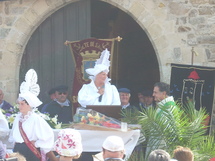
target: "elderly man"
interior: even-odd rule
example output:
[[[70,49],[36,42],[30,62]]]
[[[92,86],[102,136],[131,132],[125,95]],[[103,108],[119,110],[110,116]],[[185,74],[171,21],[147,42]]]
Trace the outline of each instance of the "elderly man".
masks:
[[[168,96],[170,95],[170,86],[167,84],[163,82],[157,82],[156,84],[155,82],[153,93],[154,99],[158,106],[168,106],[175,105],[174,98],[172,96]]]
[[[50,114],[50,117],[55,117],[53,116],[58,115],[58,121],[63,123],[67,123],[72,122],[73,118],[73,110],[72,105],[71,105],[69,100],[67,99],[68,95],[68,87],[64,85],[62,85],[57,87],[56,88],[56,99],[47,105],[45,112]]]
[[[99,154],[93,155],[93,157],[94,161],[124,161],[125,154],[125,150],[124,143],[121,137],[112,135],[113,136],[108,136],[104,141],[102,145],[102,152],[98,153]]]
[[[0,108],[4,110],[9,110],[9,109],[14,107],[9,103],[4,100],[4,95],[3,90],[0,89]]]
[[[119,94],[121,103],[122,109],[127,109],[136,108],[136,107],[131,105],[130,102],[130,96],[131,98],[130,90],[127,88],[122,88],[118,89]]]
[[[129,89],[127,88],[121,88],[119,89],[118,90],[120,99],[122,108],[122,110],[130,110],[130,111],[135,109],[136,110],[141,110],[135,106],[131,105],[130,102],[131,93]]]
[[[121,161],[119,160],[123,161],[124,155],[125,154],[124,143],[122,139],[123,138],[121,138],[117,136],[110,136],[108,137],[107,137],[103,143],[102,147],[103,151],[103,155],[104,161]]]

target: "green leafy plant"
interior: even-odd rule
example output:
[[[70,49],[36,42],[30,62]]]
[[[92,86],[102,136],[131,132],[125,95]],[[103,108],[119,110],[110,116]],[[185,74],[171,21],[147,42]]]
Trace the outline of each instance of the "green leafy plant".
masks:
[[[168,108],[163,106],[156,109],[150,108],[146,110],[144,109],[138,112],[136,111],[132,114],[133,111],[127,111],[123,113],[124,120],[128,121],[128,123],[131,118],[132,123],[136,123],[140,124],[142,128],[142,132],[147,140],[147,148],[146,152],[143,157],[139,157],[138,161],[142,161],[147,160],[148,156],[150,152],[156,149],[163,149],[172,155],[174,149],[178,146],[188,147],[194,152],[195,156],[195,161],[206,161],[215,156],[215,146],[214,135],[208,135],[208,127],[205,123],[205,120],[207,120],[208,116],[205,109],[201,108],[197,111],[192,103],[188,104],[183,106],[180,104],[169,106]],[[132,157],[132,161],[134,161],[134,157]]]

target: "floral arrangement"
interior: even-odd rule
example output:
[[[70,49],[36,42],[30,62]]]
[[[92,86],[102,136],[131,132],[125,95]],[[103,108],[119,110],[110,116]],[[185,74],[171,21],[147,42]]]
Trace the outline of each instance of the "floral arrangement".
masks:
[[[10,128],[12,128],[13,123],[17,114],[19,113],[19,109],[17,103],[15,106],[10,108],[9,110],[5,110],[1,109],[3,114],[4,114],[8,122]]]
[[[113,118],[105,116],[105,115],[93,110],[89,109],[78,108],[75,115],[74,116],[74,120],[73,118],[74,123],[86,124],[96,126],[111,128],[115,128],[120,129],[121,127],[121,122]]]
[[[58,117],[57,115],[53,117],[50,117],[48,113],[42,114],[44,113],[39,112],[37,108],[33,111],[36,113],[44,119],[49,124],[51,128],[56,129],[61,129],[61,127],[62,123],[59,123],[57,117]],[[12,126],[16,116],[19,112],[18,104],[14,105],[16,106],[10,108],[9,110],[5,110],[1,109],[3,114],[4,114],[8,122],[10,128],[12,128]]]
[[[55,117],[50,117],[48,113],[42,113],[37,110],[35,112],[43,118],[44,118],[45,122],[46,120],[47,122],[50,126],[51,128],[56,129],[61,129],[62,123],[59,123],[57,117],[59,116],[57,115],[53,116]]]

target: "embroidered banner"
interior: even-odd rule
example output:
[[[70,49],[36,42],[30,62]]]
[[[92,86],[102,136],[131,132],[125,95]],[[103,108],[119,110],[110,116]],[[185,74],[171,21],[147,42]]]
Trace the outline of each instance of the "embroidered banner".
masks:
[[[75,73],[73,83],[72,99],[73,107],[78,108],[76,107],[80,107],[77,100],[77,96],[79,91],[83,84],[89,83],[91,81],[88,79],[88,75],[85,71],[85,69],[94,67],[96,59],[100,57],[101,52],[107,48],[110,52],[110,60],[112,63],[114,47],[114,43],[116,40],[119,41],[122,39],[119,37],[112,39],[98,39],[92,38],[79,41],[69,42],[71,41],[66,41],[64,44],[69,45],[73,58],[75,62]],[[111,71],[112,65],[110,68],[109,77],[111,77],[112,69]]]
[[[200,107],[205,107],[207,111],[211,116],[212,113],[214,97],[215,69],[215,68],[198,66],[188,65],[175,64],[171,64],[171,79],[170,83],[171,95],[175,97],[173,98],[183,104],[186,104],[187,101],[190,100],[195,103],[195,107],[198,111]]]

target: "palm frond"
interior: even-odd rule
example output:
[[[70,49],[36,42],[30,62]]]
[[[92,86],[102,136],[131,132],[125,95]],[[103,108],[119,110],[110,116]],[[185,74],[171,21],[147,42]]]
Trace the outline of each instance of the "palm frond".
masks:
[[[129,158],[128,161],[146,161],[144,157],[143,153],[142,153],[139,151],[134,151]]]
[[[134,108],[125,109],[121,111],[122,118],[121,119],[122,122],[127,122],[129,124],[138,124],[139,120],[140,111],[134,107]]]
[[[204,108],[200,108],[200,110],[196,110],[194,105],[191,101],[188,104],[184,105],[178,103],[175,105],[169,106],[168,108],[164,106],[156,109],[153,108],[143,109],[140,111],[136,110],[124,111],[123,115],[124,115],[123,121],[136,124],[140,124],[142,128],[142,132],[147,140],[147,148],[146,153],[144,158],[138,158],[138,156],[133,156],[133,159],[131,161],[137,160],[137,158],[141,161],[147,160],[148,155],[151,151],[159,148],[163,149],[172,154],[173,150],[178,146],[188,147],[194,151],[196,161],[204,161],[215,156],[215,142],[214,137],[207,134],[208,127],[205,123],[205,121],[209,116]]]
[[[176,146],[180,146],[189,147],[192,149],[198,147],[200,142],[203,141],[207,131],[207,126],[203,124],[204,121],[207,117],[206,110],[202,108],[198,111],[196,110],[194,106],[182,107],[179,103],[175,106],[171,106],[167,108],[163,106],[156,109],[149,109],[142,112],[140,118],[139,122],[144,130],[144,133],[148,139],[148,143],[147,148],[151,148],[153,150],[160,148],[167,150],[171,155]]]
[[[199,142],[198,147],[193,150],[195,155],[196,160],[195,158],[195,160],[202,161],[209,160],[209,159],[214,157],[215,155],[215,143],[214,136],[207,135],[206,137],[205,135],[201,142]]]

